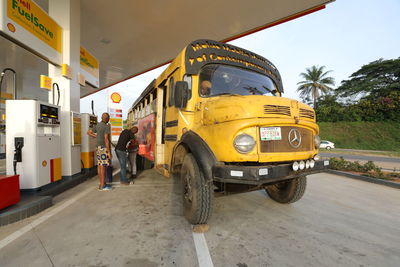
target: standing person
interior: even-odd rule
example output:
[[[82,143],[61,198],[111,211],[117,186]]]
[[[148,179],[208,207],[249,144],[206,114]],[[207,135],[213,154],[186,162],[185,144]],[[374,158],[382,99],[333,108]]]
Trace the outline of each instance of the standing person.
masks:
[[[132,128],[128,130],[128,129],[123,130],[119,137],[117,144],[115,148],[116,153],[121,167],[120,176],[121,184],[125,185],[129,185],[129,182],[126,176],[127,164],[127,146],[128,142],[129,142],[135,138],[135,134],[137,133],[138,129],[137,127],[132,127]]]
[[[111,133],[110,126],[108,123],[110,117],[108,113],[103,113],[101,118],[101,122],[96,125],[93,130],[89,129],[87,134],[95,138],[96,138],[96,142],[97,150],[96,148],[97,159],[97,163],[98,167],[97,168],[99,179],[99,190],[103,191],[107,191],[112,189],[112,185],[105,185],[105,181],[106,169],[110,164],[112,158],[110,137]]]
[[[128,157],[130,165],[131,175],[131,180],[135,179],[136,177],[137,172],[136,159],[137,154],[139,145],[136,137],[135,135],[135,139],[130,141],[130,142],[128,145]],[[135,127],[136,129],[138,128],[136,127]]]

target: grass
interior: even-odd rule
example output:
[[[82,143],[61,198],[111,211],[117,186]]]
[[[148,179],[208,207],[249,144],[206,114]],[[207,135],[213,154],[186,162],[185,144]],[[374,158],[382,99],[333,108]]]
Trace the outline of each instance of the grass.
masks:
[[[322,140],[328,140],[334,142],[336,148],[356,149],[365,150],[374,150],[383,151],[400,152],[400,122],[338,122],[334,123],[328,122],[319,122],[320,130],[320,135]],[[374,152],[378,154],[383,152]],[[394,153],[395,156],[400,154]]]

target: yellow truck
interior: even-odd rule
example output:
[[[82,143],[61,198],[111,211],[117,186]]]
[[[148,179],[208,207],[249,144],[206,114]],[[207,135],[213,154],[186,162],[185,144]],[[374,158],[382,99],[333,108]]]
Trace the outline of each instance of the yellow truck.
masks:
[[[139,137],[140,143],[139,154],[151,161],[155,168],[165,176],[178,178],[181,182],[184,215],[191,224],[205,224],[210,217],[213,209],[213,200],[215,195],[236,193],[264,189],[273,200],[282,203],[293,203],[303,196],[306,186],[306,175],[320,172],[328,167],[330,161],[320,161],[318,153],[320,138],[314,110],[309,106],[298,101],[282,97],[283,89],[281,78],[277,68],[269,61],[260,55],[232,45],[210,40],[198,40],[191,43],[178,55],[158,78],[152,81],[133,104],[129,115],[130,125],[137,124],[139,128]]]

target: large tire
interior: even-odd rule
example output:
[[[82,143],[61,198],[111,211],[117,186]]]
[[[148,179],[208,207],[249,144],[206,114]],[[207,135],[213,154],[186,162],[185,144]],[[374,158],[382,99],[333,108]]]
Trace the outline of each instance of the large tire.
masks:
[[[306,176],[301,176],[291,180],[267,186],[265,190],[270,197],[272,199],[277,202],[282,203],[293,203],[301,199],[304,194],[306,187],[307,181]]]
[[[329,146],[327,146],[326,149],[329,150],[332,148]]]
[[[213,207],[213,189],[212,184],[207,184],[201,171],[200,170],[196,161],[191,153],[187,153],[184,158],[180,174],[182,189],[183,210],[185,218],[192,224],[206,224],[208,220],[211,215]]]

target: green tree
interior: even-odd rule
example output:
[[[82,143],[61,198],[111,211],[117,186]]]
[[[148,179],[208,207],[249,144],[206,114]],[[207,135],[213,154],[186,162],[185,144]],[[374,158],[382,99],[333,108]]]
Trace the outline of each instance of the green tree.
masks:
[[[400,91],[400,58],[396,59],[392,59],[388,60],[380,59],[363,66],[351,75],[349,80],[344,80],[341,84],[335,91],[342,97],[348,97],[357,96],[358,94],[369,95],[373,97],[387,96],[391,91]]]
[[[327,76],[331,71],[324,71],[325,65],[320,67],[315,65],[310,68],[306,68],[306,72],[301,73],[300,75],[304,80],[298,83],[299,87],[297,88],[297,92],[300,92],[300,98],[307,99],[311,96],[313,100],[314,104],[314,108],[316,108],[317,99],[320,95],[320,91],[325,94],[333,90],[329,85],[334,86],[335,82],[334,83],[334,78]]]

